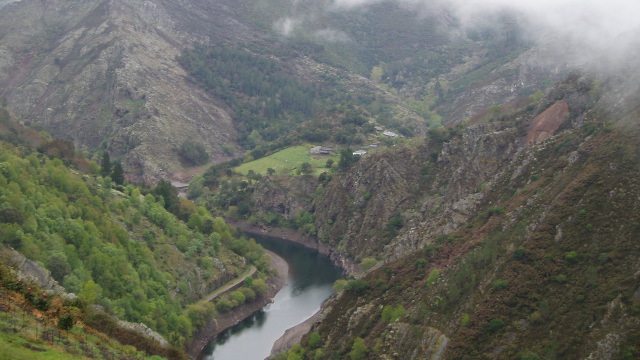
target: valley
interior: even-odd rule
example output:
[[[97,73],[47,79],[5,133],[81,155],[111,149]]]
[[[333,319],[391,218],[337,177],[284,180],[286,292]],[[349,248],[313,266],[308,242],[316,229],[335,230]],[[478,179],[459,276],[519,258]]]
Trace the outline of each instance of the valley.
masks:
[[[284,264],[243,231],[285,238],[325,255],[347,275],[322,282],[324,306],[293,341],[285,341],[269,359],[523,359],[634,359],[640,356],[640,262],[637,235],[640,231],[640,70],[639,22],[629,16],[638,7],[625,0],[607,6],[591,3],[568,12],[563,1],[547,4],[492,2],[475,6],[466,1],[369,0],[233,0],[21,0],[0,2],[0,331],[11,358],[198,358],[205,343],[282,295]]]

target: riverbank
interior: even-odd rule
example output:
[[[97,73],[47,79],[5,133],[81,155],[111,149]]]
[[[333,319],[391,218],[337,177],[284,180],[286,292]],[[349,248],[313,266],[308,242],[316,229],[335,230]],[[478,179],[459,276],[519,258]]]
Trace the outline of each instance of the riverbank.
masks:
[[[217,336],[225,330],[235,325],[261,309],[268,304],[272,302],[273,297],[282,289],[288,277],[289,267],[287,263],[284,259],[272,252],[265,250],[271,259],[271,267],[275,270],[275,275],[268,278],[267,282],[268,288],[267,294],[259,297],[250,303],[246,303],[218,316],[210,321],[195,335],[193,340],[184,347],[190,357],[196,359],[200,359],[203,348]]]
[[[323,318],[323,309],[320,309],[312,316],[303,322],[286,330],[285,332],[274,344],[271,351],[271,356],[275,355],[288,350],[294,345],[300,343],[304,335],[305,335],[311,330],[312,326]]]
[[[250,234],[261,235],[280,238],[296,243],[308,248],[315,250],[324,255],[328,256],[332,263],[345,271],[347,274],[352,275],[358,273],[359,269],[356,263],[349,259],[334,251],[328,244],[320,242],[318,238],[292,229],[277,227],[269,227],[253,224],[245,220],[239,220],[225,219],[226,223],[241,230],[246,233]]]

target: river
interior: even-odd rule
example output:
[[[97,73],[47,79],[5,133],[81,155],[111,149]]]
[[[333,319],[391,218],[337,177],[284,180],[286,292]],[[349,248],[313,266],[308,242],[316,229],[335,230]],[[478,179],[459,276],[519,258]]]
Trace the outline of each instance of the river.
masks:
[[[260,236],[250,235],[266,249],[276,253],[287,261],[289,265],[289,276],[283,288],[274,298],[274,302],[242,322],[220,334],[203,349],[203,358],[207,360],[262,360],[269,356],[274,342],[283,335],[285,331],[311,317],[331,294],[334,281],[344,276],[342,271],[331,263],[328,257],[315,251],[294,243],[278,238]]]

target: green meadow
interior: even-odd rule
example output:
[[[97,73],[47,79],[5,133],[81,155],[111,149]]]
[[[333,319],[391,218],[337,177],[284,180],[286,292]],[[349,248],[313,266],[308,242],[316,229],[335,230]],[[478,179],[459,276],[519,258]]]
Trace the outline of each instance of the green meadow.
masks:
[[[325,166],[327,159],[334,159],[334,166],[337,166],[339,156],[335,154],[327,155],[313,155],[309,153],[309,149],[313,147],[312,145],[300,145],[287,148],[260,159],[248,162],[237,167],[235,170],[245,176],[250,170],[262,175],[267,174],[267,169],[272,168],[279,174],[295,175],[297,169],[302,163],[307,162],[311,164],[313,168],[313,174],[318,175],[328,169]]]

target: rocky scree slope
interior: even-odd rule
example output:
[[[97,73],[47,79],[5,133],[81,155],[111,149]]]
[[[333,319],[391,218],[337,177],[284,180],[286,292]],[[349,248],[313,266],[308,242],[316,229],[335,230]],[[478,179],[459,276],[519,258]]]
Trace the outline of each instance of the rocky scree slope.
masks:
[[[188,138],[203,143],[214,156],[221,156],[220,144],[231,144],[235,134],[228,108],[191,84],[175,60],[180,53],[182,38],[172,29],[173,25],[162,7],[152,2],[126,1],[52,1],[44,2],[27,0],[3,8],[1,12],[0,46],[3,50],[0,62],[0,80],[3,97],[7,98],[10,106],[28,122],[45,128],[55,136],[68,138],[85,148],[94,149],[103,144],[114,157],[122,157],[131,180],[148,180],[175,172],[179,166],[172,151]]]

